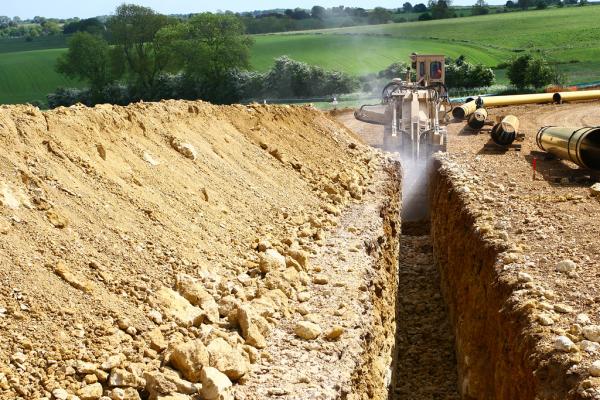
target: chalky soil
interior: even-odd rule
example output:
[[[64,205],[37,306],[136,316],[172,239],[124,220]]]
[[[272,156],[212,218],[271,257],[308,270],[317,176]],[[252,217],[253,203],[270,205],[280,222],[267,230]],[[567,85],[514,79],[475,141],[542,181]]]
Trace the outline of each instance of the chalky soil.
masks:
[[[400,246],[399,278],[397,311],[396,364],[394,372],[392,399],[399,400],[417,400],[421,399],[442,400],[459,399],[457,383],[457,375],[454,348],[454,337],[443,298],[439,286],[439,273],[433,262],[432,246],[428,235],[414,236],[403,234]]]
[[[402,160],[403,171],[402,206],[402,235],[400,241],[396,327],[396,353],[391,398],[397,400],[442,400],[459,399],[454,344],[454,337],[446,306],[440,290],[440,276],[433,260],[433,248],[429,234],[428,180],[431,166],[429,160],[417,162],[410,160]]]

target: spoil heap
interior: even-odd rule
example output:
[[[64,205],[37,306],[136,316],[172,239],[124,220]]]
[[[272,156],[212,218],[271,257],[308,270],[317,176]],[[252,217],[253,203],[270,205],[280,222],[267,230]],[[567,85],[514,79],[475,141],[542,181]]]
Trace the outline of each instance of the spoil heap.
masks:
[[[394,281],[397,256],[398,167],[361,143],[350,132],[313,109],[304,107],[238,106],[219,107],[200,102],[170,101],[126,106],[70,107],[43,113],[31,106],[0,107],[0,298],[0,394],[1,398],[112,399],[179,399],[254,398],[268,391],[292,398],[327,393],[385,396],[383,381],[393,339],[393,316]],[[282,380],[271,369],[291,347],[300,356],[317,355],[308,372],[298,363],[287,366],[289,386],[273,388],[270,382]],[[370,378],[360,381],[361,367]]]

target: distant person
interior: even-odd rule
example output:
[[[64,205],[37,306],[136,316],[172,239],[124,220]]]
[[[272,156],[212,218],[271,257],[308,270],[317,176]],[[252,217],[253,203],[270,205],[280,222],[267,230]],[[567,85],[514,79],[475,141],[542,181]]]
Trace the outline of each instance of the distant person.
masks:
[[[335,110],[337,110],[337,108],[338,102],[336,97],[333,97],[332,103],[334,111]]]
[[[442,75],[441,63],[435,63],[432,73],[432,79],[441,79]]]

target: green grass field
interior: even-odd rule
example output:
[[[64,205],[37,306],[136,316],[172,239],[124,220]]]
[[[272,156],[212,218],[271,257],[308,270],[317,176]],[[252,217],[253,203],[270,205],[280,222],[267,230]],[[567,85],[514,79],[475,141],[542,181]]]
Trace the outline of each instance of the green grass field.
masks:
[[[24,39],[26,38],[0,38],[0,54],[5,53],[19,52],[24,51],[43,50],[67,47],[67,36],[61,35],[57,35],[55,36],[49,36],[36,38],[29,42]]]
[[[397,61],[408,61],[408,55],[414,51],[422,53],[440,53],[452,57],[457,57],[463,53],[469,60],[488,65],[496,65],[502,58],[502,51],[495,49],[485,49],[470,44],[435,41],[423,38],[402,38],[398,37],[339,34],[293,34],[268,35],[256,37],[252,53],[252,66],[258,70],[267,70],[272,64],[274,58],[284,54],[298,60],[320,65],[325,68],[338,70],[357,75],[378,71]]]
[[[259,70],[266,70],[276,55],[287,54],[293,58],[357,75],[367,72],[374,72],[382,69],[394,61],[406,61],[411,52],[430,53],[442,53],[452,57],[464,54],[469,61],[481,63],[494,67],[522,51],[533,51],[542,53],[552,62],[556,63],[559,70],[565,72],[570,83],[600,79],[600,25],[596,24],[600,17],[600,6],[589,6],[506,13],[443,20],[342,28],[289,34],[264,35],[255,37],[255,44],[252,56],[252,66]],[[505,74],[499,70],[498,81],[502,83],[506,82]]]
[[[287,55],[295,59],[356,75],[376,72],[397,61],[406,61],[411,52],[430,53],[441,53],[451,57],[466,56],[467,60],[495,67],[522,51],[540,51],[565,74],[569,83],[575,83],[600,80],[600,21],[600,5],[534,11],[505,13],[443,20],[354,27],[254,36],[255,43],[250,57],[253,69],[263,71],[269,68],[276,57]],[[58,54],[65,51],[66,37],[58,36],[27,42],[23,40],[0,39],[0,103],[12,103],[32,101],[45,101],[46,94],[61,86],[82,86],[77,82],[71,81],[53,71]],[[507,83],[505,70],[497,70],[497,82]]]
[[[68,79],[54,71],[54,65],[59,54],[65,51],[64,49],[50,49],[48,50],[41,50],[7,53],[0,54],[0,103],[7,103],[12,104],[36,101],[45,102],[47,94],[53,91],[59,86],[68,87],[78,87],[82,84]]]

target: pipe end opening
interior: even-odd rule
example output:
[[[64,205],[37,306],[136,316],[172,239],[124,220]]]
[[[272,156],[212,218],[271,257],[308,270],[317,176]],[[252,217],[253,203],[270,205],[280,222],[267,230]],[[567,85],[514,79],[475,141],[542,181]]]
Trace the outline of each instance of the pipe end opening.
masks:
[[[588,168],[593,170],[600,171],[600,127],[597,127],[590,130],[588,134],[583,138],[580,147],[580,156],[581,160]]]
[[[463,108],[461,107],[456,107],[452,110],[452,114],[454,118],[460,120],[464,120],[465,116],[465,112]]]

